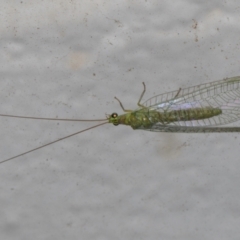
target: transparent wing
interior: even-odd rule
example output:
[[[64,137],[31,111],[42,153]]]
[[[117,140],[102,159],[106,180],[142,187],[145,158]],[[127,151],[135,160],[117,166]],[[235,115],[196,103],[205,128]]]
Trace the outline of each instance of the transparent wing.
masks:
[[[198,126],[194,127],[190,126],[180,126],[162,125],[157,125],[157,124],[153,126],[152,127],[151,129],[147,129],[143,128],[141,130],[153,131],[156,132],[156,131],[161,132],[176,132],[193,133],[197,133],[216,132],[240,132],[240,127],[216,127]]]
[[[207,108],[205,107],[219,108],[222,110],[222,114],[206,119],[200,120],[182,121],[178,121],[167,124],[169,126],[189,127],[210,126],[214,126],[226,124],[240,120],[240,76],[234,77],[223,80],[213,82],[200,85],[158,95],[155,96],[145,101],[142,105],[143,105],[151,110],[162,112],[185,109],[198,108]],[[163,124],[157,122],[152,128],[153,131],[157,131],[158,128],[163,128]]]

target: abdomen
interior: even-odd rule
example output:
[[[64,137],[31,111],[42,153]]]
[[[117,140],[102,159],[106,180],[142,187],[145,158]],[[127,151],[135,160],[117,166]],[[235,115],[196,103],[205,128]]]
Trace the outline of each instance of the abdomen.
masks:
[[[168,123],[179,121],[185,121],[198,120],[210,118],[218,115],[222,113],[222,110],[218,108],[215,108],[207,107],[205,108],[192,108],[188,109],[174,110],[167,112],[158,112],[159,122]]]

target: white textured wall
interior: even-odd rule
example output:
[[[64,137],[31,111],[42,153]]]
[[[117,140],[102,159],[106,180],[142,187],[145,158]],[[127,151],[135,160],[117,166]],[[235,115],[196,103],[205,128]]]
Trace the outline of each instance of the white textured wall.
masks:
[[[238,133],[220,134],[175,134],[134,131],[130,127],[105,125],[0,165],[0,240],[21,239],[25,240],[54,239],[60,240],[64,239],[155,240],[214,240],[239,239],[240,213],[240,163],[239,150],[240,138]],[[66,1],[62,0],[42,1],[14,1],[1,1],[0,31],[0,113],[30,116],[69,118],[104,118],[106,113],[123,112],[113,96],[120,98],[126,108],[135,109],[144,81],[147,86],[146,98],[168,91],[234,76],[240,75],[240,4],[236,1],[186,1],[126,1],[120,0]],[[93,125],[92,123],[68,123],[0,118],[0,161],[48,142]]]

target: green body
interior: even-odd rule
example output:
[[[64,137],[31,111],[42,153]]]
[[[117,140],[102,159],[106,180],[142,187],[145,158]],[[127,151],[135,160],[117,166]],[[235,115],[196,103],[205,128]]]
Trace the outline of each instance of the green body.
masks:
[[[121,124],[130,126],[134,129],[144,128],[147,129],[151,128],[154,124],[159,123],[164,124],[162,125],[168,124],[173,122],[184,121],[198,120],[210,118],[218,115],[222,113],[222,110],[218,108],[204,107],[206,108],[194,108],[178,110],[167,111],[159,112],[155,110],[149,110],[148,108],[144,108],[124,114],[119,116],[115,113],[109,118],[109,123],[113,123],[115,125]]]

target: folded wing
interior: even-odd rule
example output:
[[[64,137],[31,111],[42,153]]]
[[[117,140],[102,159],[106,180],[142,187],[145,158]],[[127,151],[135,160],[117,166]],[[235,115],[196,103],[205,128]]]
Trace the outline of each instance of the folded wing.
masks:
[[[180,121],[173,122],[166,124],[169,126],[193,127],[206,126],[213,126],[222,125],[234,122],[240,120],[240,76],[236,77],[230,78],[224,80],[203,84],[175,91],[157,95],[145,101],[142,105],[143,105],[151,110],[162,112],[162,113],[176,110],[180,110],[199,108],[217,108],[222,110],[221,114],[216,116],[205,119],[200,120]],[[162,128],[163,124],[159,122],[154,125],[153,128]]]

